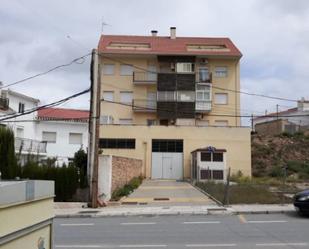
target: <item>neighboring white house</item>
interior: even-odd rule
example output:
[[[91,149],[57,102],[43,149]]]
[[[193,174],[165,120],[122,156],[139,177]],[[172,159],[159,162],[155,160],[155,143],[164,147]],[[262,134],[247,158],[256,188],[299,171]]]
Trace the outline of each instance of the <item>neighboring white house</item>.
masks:
[[[47,143],[47,151],[48,157],[53,157],[57,158],[57,163],[60,167],[63,163],[68,164],[73,157],[75,152],[82,148],[86,150],[88,143],[88,123],[89,111],[85,110],[68,109],[60,108],[46,108],[38,111],[37,118],[38,122],[37,125],[36,134],[37,138]]]
[[[0,124],[5,125],[11,128],[15,135],[15,150],[22,165],[27,159],[29,154],[36,156],[40,160],[49,157],[53,157],[57,158],[57,163],[60,167],[64,163],[68,164],[75,152],[82,148],[87,149],[88,141],[88,121],[89,111],[81,110],[58,108],[49,108],[40,110],[35,112],[10,119],[1,121],[5,117],[9,117],[37,107],[39,106],[39,100],[11,90],[0,90]]]
[[[309,101],[303,98],[297,102],[297,107],[276,113],[272,113],[262,116],[253,119],[253,126],[255,127],[256,124],[263,123],[271,121],[278,119],[279,118],[284,119],[296,125],[301,126],[309,126]],[[278,114],[278,118],[277,117]]]
[[[15,135],[15,150],[22,165],[27,159],[28,155],[31,154],[36,156],[40,159],[47,157],[46,148],[46,144],[37,139],[36,134],[36,122],[31,121],[36,119],[36,112],[24,115],[0,122],[1,123],[11,128]],[[0,120],[8,115],[12,115],[13,116],[24,113],[24,111],[32,109],[37,108],[39,104],[39,100],[14,91],[9,89],[5,90],[1,90],[0,113]]]

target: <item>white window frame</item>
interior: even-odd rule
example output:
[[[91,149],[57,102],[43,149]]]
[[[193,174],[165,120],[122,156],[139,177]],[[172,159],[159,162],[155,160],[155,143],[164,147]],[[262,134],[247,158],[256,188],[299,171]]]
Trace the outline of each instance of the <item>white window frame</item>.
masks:
[[[18,109],[18,113],[24,113],[25,109],[25,103],[19,102]]]
[[[215,77],[220,78],[224,78],[228,77],[228,67],[226,66],[219,66],[215,67]]]
[[[57,143],[57,132],[51,131],[42,131],[42,141],[44,141],[48,143]],[[45,134],[54,135],[55,137],[55,139],[53,140],[48,140],[44,138],[44,132]]]
[[[195,92],[193,91],[177,91],[177,101],[180,102],[194,102],[195,100]]]
[[[24,127],[18,126],[16,129],[16,137],[20,138],[24,138]]]
[[[184,62],[186,63],[176,63],[176,72],[179,73],[192,73],[194,72],[193,69],[194,68],[193,63],[189,62],[191,63]]]
[[[133,92],[131,91],[120,91],[120,102],[126,104],[132,104],[133,98]],[[130,97],[129,96],[130,100],[125,100],[124,97],[126,93],[128,98],[129,95]]]
[[[100,117],[100,124],[103,125],[113,124],[114,122],[114,120],[112,116],[110,115],[103,115],[101,116]]]
[[[114,75],[115,71],[115,64],[104,64],[103,67],[103,75]]]
[[[69,144],[78,145],[82,145],[83,143],[83,134],[81,133],[74,132],[70,132],[69,135]],[[70,137],[74,135],[76,135],[80,136],[80,141],[78,142],[72,141],[72,137]]]
[[[110,101],[114,101],[114,91],[103,91],[102,96],[104,100]],[[111,96],[104,96],[107,94],[111,94]]]
[[[132,65],[122,64],[120,66],[120,75],[123,76],[133,76],[133,67]]]
[[[228,93],[215,93],[215,104],[218,105],[228,105]],[[220,99],[217,98],[220,96],[225,96],[225,101],[223,101]]]

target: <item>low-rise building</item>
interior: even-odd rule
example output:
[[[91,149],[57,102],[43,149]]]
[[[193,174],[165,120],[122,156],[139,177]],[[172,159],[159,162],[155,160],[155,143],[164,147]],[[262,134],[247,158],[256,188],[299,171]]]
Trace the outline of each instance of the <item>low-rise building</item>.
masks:
[[[32,249],[37,248],[52,249],[53,233],[53,220],[54,216],[53,209],[54,187],[54,181],[32,181],[0,181],[0,248],[5,249]]]

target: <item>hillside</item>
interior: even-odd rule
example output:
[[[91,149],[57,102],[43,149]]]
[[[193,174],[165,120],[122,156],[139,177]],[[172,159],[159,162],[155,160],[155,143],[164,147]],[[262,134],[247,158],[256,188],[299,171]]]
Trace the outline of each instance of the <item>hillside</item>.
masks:
[[[252,168],[253,176],[279,176],[283,173],[282,166],[287,165],[288,167],[288,175],[292,175],[298,178],[305,179],[309,179],[309,135],[299,134],[292,135],[284,134],[276,136],[263,136],[255,134],[252,137]]]

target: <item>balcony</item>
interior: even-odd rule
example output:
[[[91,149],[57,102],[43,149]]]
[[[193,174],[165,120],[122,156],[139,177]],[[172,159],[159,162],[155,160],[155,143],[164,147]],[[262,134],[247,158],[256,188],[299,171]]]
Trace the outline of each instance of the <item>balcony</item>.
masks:
[[[3,110],[7,110],[9,107],[9,99],[4,97],[0,97],[0,109]]]
[[[207,71],[200,70],[200,71],[196,73],[196,82],[201,83],[212,83],[212,73]]]
[[[157,111],[157,102],[156,100],[138,99],[134,99],[133,102],[133,107],[132,107],[134,112],[140,112],[153,113]]]
[[[24,153],[33,154],[41,154],[46,153],[46,151],[47,143],[45,142],[29,139],[24,138],[20,138],[16,137],[15,140],[15,151],[18,153],[26,154]]]
[[[157,73],[155,72],[133,72],[133,83],[137,85],[155,85],[157,82]]]
[[[195,109],[196,113],[206,113],[211,111],[211,101],[198,101],[198,99],[195,103]]]

